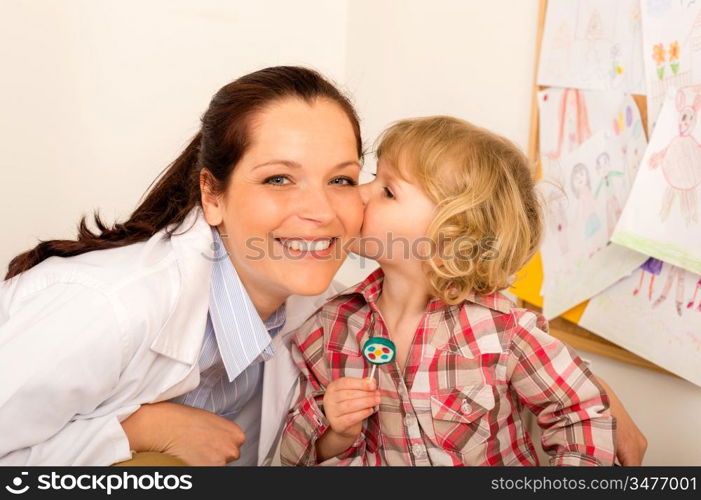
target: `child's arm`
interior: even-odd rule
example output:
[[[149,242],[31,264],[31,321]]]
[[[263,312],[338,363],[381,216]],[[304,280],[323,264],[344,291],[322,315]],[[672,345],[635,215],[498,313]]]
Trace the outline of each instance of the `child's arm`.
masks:
[[[510,351],[507,376],[520,401],[536,414],[539,426],[543,429],[542,438],[543,449],[551,456],[551,465],[612,465],[615,457],[614,434],[616,421],[608,412],[609,404],[608,397],[583,361],[563,343],[547,334],[547,322],[541,315],[528,311],[514,312],[516,323],[510,343]]]
[[[364,421],[372,412],[378,398],[373,381],[363,379],[339,378],[331,382],[323,348],[323,329],[318,323],[309,328],[311,320],[297,333],[290,347],[293,359],[301,371],[298,386],[298,395],[288,415],[283,434],[281,446],[281,461],[283,465],[364,465],[365,441],[362,430]]]

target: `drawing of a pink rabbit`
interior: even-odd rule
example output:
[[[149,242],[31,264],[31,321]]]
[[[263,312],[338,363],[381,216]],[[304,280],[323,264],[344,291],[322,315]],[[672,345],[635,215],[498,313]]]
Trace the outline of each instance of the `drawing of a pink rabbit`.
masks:
[[[701,106],[701,95],[697,95],[691,105],[686,105],[684,92],[680,90],[676,96],[676,106],[679,113],[678,124],[678,135],[672,139],[667,147],[651,156],[648,163],[650,168],[661,167],[663,174],[668,185],[664,195],[660,215],[662,222],[668,217],[675,198],[679,196],[682,215],[687,225],[698,222],[698,214],[696,189],[701,183],[701,146],[692,135],[697,121],[697,114]]]

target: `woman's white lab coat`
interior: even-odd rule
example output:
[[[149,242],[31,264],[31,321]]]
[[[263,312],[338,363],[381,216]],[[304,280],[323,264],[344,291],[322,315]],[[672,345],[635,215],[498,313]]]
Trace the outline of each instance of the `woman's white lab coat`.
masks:
[[[114,249],[96,251],[69,258],[53,257],[0,285],[0,464],[106,465],[131,458],[128,440],[119,423],[145,403],[167,400],[196,388],[199,382],[198,358],[204,334],[210,294],[212,240],[210,228],[198,207],[191,212],[182,227],[170,240],[160,232],[145,242]],[[287,321],[283,331],[273,339],[276,355],[265,364],[258,464],[270,463],[298,373],[288,351],[289,334],[337,290],[333,284],[323,295],[313,297],[291,296],[287,303]]]

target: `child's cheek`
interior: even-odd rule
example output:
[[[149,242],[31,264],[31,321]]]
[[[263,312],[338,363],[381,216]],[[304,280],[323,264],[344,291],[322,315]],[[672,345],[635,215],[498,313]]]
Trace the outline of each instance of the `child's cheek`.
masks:
[[[368,206],[365,212],[364,217],[362,231],[362,236],[365,238],[381,238],[381,214],[376,207]]]

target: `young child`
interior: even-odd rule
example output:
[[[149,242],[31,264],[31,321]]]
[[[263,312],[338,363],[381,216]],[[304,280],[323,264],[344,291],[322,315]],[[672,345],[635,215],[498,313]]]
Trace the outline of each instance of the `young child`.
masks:
[[[541,216],[527,159],[510,141],[464,121],[446,116],[400,121],[385,131],[379,142],[377,180],[360,187],[366,206],[362,237],[355,252],[377,260],[381,267],[360,284],[337,295],[311,317],[293,336],[292,355],[301,371],[299,396],[288,416],[281,445],[282,465],[538,465],[537,456],[521,415],[524,407],[537,415],[537,422],[543,430],[542,443],[552,465],[612,465],[614,460],[614,419],[608,413],[608,397],[580,358],[548,333],[545,319],[539,314],[517,307],[498,291],[507,288],[512,277],[536,252],[541,236]],[[371,367],[360,352],[365,342],[372,337],[390,338],[396,345],[396,360],[377,367],[377,380],[368,378]]]

